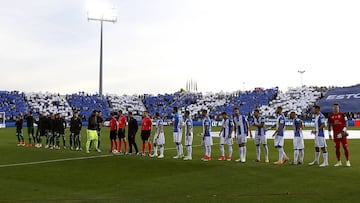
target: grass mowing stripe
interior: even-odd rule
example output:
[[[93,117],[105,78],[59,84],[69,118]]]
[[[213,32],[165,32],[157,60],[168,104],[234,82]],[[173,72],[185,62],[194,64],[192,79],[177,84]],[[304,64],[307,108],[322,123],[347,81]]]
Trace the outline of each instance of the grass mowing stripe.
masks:
[[[41,161],[29,162],[10,164],[6,164],[0,165],[0,168],[12,167],[21,166],[33,165],[50,163],[61,162],[69,161],[82,160],[91,159],[108,157],[113,156],[115,155],[109,154],[107,155],[103,155],[93,156],[83,157],[67,158],[63,159],[47,160]],[[167,151],[171,150],[175,150],[177,148],[166,148],[163,150]],[[198,147],[203,145],[195,145],[192,147]]]
[[[198,200],[211,199],[220,201],[224,198],[239,198],[254,197],[256,198],[261,197],[282,196],[286,196],[291,197],[289,196],[302,197],[306,196],[327,195],[331,196],[338,195],[345,195],[343,194],[351,195],[355,195],[359,193],[359,191],[346,191],[346,193],[340,191],[336,192],[290,192],[268,193],[248,193],[226,194],[219,194],[197,195],[192,195],[178,196],[170,195],[172,196],[166,195],[139,195],[135,198],[138,200],[144,199],[149,200],[170,200],[175,199],[184,200],[189,199]],[[62,198],[32,199],[20,199],[16,201],[23,202],[53,202],[74,201],[90,201],[88,202],[95,201],[93,202],[102,201],[125,201],[133,199],[133,197],[119,196],[113,196],[106,198],[99,197],[69,198]]]

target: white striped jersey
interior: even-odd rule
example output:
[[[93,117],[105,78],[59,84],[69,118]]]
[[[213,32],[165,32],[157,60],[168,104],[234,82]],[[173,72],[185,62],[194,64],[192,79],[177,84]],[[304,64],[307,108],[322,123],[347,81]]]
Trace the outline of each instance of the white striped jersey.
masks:
[[[190,117],[186,119],[185,122],[185,136],[189,136],[193,135],[193,122],[191,118]]]
[[[222,136],[226,138],[228,138],[230,134],[232,131],[234,124],[232,120],[228,118],[227,119],[223,119],[222,122]]]
[[[253,116],[251,122],[251,124],[261,125],[261,123],[264,123],[263,127],[256,127],[256,135],[260,136],[264,136],[266,132],[265,119],[265,117],[261,116],[260,115],[257,119],[255,116]]]
[[[236,128],[236,131],[237,135],[247,135],[248,130],[246,117],[242,115],[238,115],[240,116],[234,116],[234,124]]]

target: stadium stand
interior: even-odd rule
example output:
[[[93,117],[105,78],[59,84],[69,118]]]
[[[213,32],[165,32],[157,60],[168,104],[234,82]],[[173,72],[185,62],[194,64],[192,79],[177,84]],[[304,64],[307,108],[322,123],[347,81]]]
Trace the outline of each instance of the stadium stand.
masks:
[[[72,116],[72,109],[64,96],[59,95],[61,94],[56,94],[45,92],[47,93],[25,93],[25,99],[31,108],[35,117],[36,117],[41,113],[49,114],[52,113],[59,113],[67,119],[70,119]]]
[[[249,115],[256,108],[258,108],[264,105],[268,105],[271,100],[275,98],[278,92],[278,88],[264,89],[258,88],[252,91],[240,92],[238,92],[234,93],[230,95],[229,96],[228,100],[223,106],[219,106],[212,111],[211,114],[213,116],[218,116],[224,111],[228,113],[226,114],[232,115],[233,113],[233,109],[234,107],[238,107],[240,111],[241,114],[245,115]]]
[[[10,91],[12,92],[6,91],[0,91],[0,112],[5,112],[5,114],[6,120],[11,121],[15,120],[15,117],[20,114],[22,114],[22,115],[30,110],[29,106],[26,102],[24,98],[24,93],[21,93],[17,91]]]
[[[201,111],[203,110],[207,110],[212,113],[214,110],[215,109],[220,107],[226,105],[227,101],[227,97],[225,94],[221,93],[216,94],[208,93],[206,95],[202,95],[201,92],[199,95],[198,93],[198,98],[195,104],[192,104],[187,107],[187,108],[191,113],[191,115],[195,121],[201,119]]]
[[[73,110],[79,111],[79,115],[82,120],[85,121],[90,115],[93,110],[101,110],[104,118],[107,118],[110,113],[109,105],[107,100],[102,98],[98,95],[97,94],[91,95],[83,92],[79,92],[79,93],[69,95],[65,95],[68,102],[72,109]]]
[[[112,112],[117,112],[120,110],[122,110],[124,114],[126,114],[130,111],[134,114],[132,115],[137,115],[141,116],[146,109],[146,108],[141,99],[137,96],[130,96],[126,95],[120,96],[113,94],[109,94],[105,97],[109,102],[109,107]]]
[[[165,118],[171,118],[171,115],[173,107],[177,106],[178,107],[185,107],[196,103],[197,98],[197,94],[191,93],[177,93],[173,94],[167,94],[154,96],[150,95],[144,95],[143,103],[149,112],[151,116],[155,115],[156,112],[158,112]]]
[[[201,117],[201,110],[205,109],[209,111],[211,116],[216,119],[219,119],[220,114],[224,111],[231,115],[234,107],[240,107],[241,113],[247,115],[260,106],[269,104],[269,101],[274,98],[278,92],[278,88],[273,88],[265,90],[258,88],[253,91],[228,93],[219,93],[215,94],[209,93],[203,96],[201,93],[188,93],[180,94],[178,93],[153,96],[145,95],[144,104],[152,116],[155,112],[159,112],[166,118],[171,118],[171,113],[174,106],[181,107],[180,111],[190,110],[192,116],[194,120],[199,120]]]
[[[146,94],[141,96],[130,96],[126,95],[120,96],[113,94],[109,94],[104,97],[97,95],[93,95],[82,92],[62,96],[58,94],[44,93],[21,93],[17,91],[10,92],[6,91],[0,91],[0,112],[5,111],[7,120],[14,120],[15,116],[19,114],[23,114],[29,111],[33,111],[36,118],[40,112],[51,113],[60,113],[68,119],[72,116],[73,109],[80,112],[80,117],[85,121],[93,110],[101,110],[105,119],[107,118],[111,111],[116,112],[121,109],[126,115],[129,110],[140,118],[144,110],[149,110],[151,117],[158,111],[166,119],[172,119],[172,110],[174,106],[179,107],[182,112],[189,110],[194,120],[198,122],[201,118],[201,110],[205,109],[209,111],[211,116],[216,120],[220,119],[219,115],[224,111],[231,115],[234,107],[239,107],[242,114],[247,115],[257,108],[268,118],[273,118],[275,115],[275,110],[277,106],[282,106],[285,112],[293,110],[304,118],[311,118],[311,106],[319,100],[327,90],[327,88],[305,87],[299,88],[290,88],[284,93],[279,92],[278,88],[273,88],[267,89],[257,88],[253,91],[224,93],[197,93],[185,92],[170,94],[160,94],[155,96]]]
[[[304,118],[311,118],[311,106],[313,105],[322,97],[323,93],[319,91],[314,88],[310,87],[299,87],[297,88],[290,88],[284,93],[279,93],[275,99],[269,102],[269,105],[264,105],[260,107],[260,111],[262,112],[264,116],[269,117],[275,117],[275,111],[278,106],[282,106],[284,112],[295,111],[299,115]]]

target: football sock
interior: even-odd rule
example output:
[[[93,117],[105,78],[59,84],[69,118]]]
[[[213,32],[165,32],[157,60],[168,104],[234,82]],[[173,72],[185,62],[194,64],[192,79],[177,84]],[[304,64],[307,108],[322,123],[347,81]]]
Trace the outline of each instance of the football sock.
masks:
[[[177,156],[181,155],[180,154],[180,148],[178,143],[176,143]]]
[[[208,156],[211,157],[211,146],[208,146]]]
[[[242,158],[242,147],[239,147],[239,156],[241,160]]]
[[[153,153],[156,154],[157,154],[157,151],[158,147],[155,143],[154,146]]]
[[[336,146],[336,156],[338,161],[340,161],[341,157],[340,159],[340,146]]]
[[[299,152],[299,150],[295,149],[294,152],[294,162],[293,160],[294,164],[297,164],[298,160]]]
[[[126,141],[124,141],[125,149],[125,153],[129,152],[128,151],[128,146]]]
[[[122,150],[122,141],[120,140],[118,141],[119,147],[119,152],[123,151]]]
[[[261,153],[260,149],[260,145],[256,145],[256,156],[257,158],[255,159],[260,160],[260,151]]]
[[[90,142],[92,141],[88,140],[87,139],[86,146],[86,151],[88,152],[90,148]]]
[[[327,165],[328,161],[328,153],[327,152],[323,152],[324,163],[325,162]]]
[[[302,150],[299,150],[300,158],[300,160],[303,164],[304,158],[304,149],[300,149]]]
[[[243,160],[245,159],[246,161],[246,146],[242,146],[244,147],[240,147],[240,159]]]
[[[160,155],[164,155],[164,145],[161,145],[160,148]]]
[[[179,145],[179,154],[182,155],[183,155],[183,147],[181,142]]]
[[[20,137],[21,136],[17,135],[18,143],[20,143],[21,142]]]
[[[99,143],[98,137],[92,142],[97,143],[98,143],[98,145],[94,144],[94,146],[95,150],[101,149],[99,148],[100,144],[100,141]]]
[[[318,162],[319,162],[320,154],[320,152],[315,152],[315,161]]]
[[[188,157],[192,157],[192,149],[191,145],[188,145],[187,147]]]
[[[279,153],[279,161],[282,162],[283,158],[282,148],[279,147],[278,149]]]
[[[246,146],[244,146],[243,149],[243,159],[246,160],[246,155],[247,151],[246,150]]]
[[[229,155],[227,156],[232,157],[233,149],[232,145],[228,145],[229,149]]]
[[[343,147],[345,152],[345,156],[347,161],[349,160],[349,152],[348,145],[347,144],[343,145]]]
[[[269,152],[268,147],[268,145],[267,144],[262,145],[264,146],[264,152],[266,160],[270,159],[268,157]]]
[[[285,152],[283,147],[281,148],[282,150],[283,159],[286,158],[287,158],[287,156]]]
[[[224,156],[225,154],[224,145],[222,144],[220,144],[220,150],[221,156]]]
[[[145,143],[143,143],[142,146],[142,152],[144,155],[145,151]]]
[[[115,141],[111,140],[111,151],[113,151],[114,147],[114,142]]]
[[[152,145],[149,141],[148,144],[149,154],[153,153],[152,152]]]
[[[30,136],[29,138],[29,144],[33,143],[32,142],[32,140]]]

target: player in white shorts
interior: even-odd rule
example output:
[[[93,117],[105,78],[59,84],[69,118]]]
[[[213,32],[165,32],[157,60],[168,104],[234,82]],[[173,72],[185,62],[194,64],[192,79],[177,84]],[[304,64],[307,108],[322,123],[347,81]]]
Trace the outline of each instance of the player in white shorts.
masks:
[[[314,107],[315,119],[315,127],[312,131],[311,133],[315,135],[315,160],[312,162],[308,164],[311,165],[315,165],[319,164],[320,150],[321,149],[323,154],[324,162],[319,166],[321,167],[325,167],[329,165],[328,162],[327,144],[326,143],[324,131],[325,125],[325,117],[320,111],[320,106],[315,105]]]
[[[247,137],[249,134],[249,125],[244,115],[240,115],[240,112],[238,108],[234,108],[234,119],[233,119],[235,131],[235,135],[237,139],[237,142],[239,146],[239,154],[240,158],[235,161],[237,162],[246,163],[246,147]]]
[[[173,118],[173,125],[174,129],[173,134],[173,140],[176,145],[177,153],[177,155],[173,157],[175,159],[184,158],[183,152],[182,139],[182,128],[183,122],[181,114],[178,111],[178,107],[174,107],[173,110],[174,117]]]
[[[302,164],[303,164],[304,156],[304,143],[302,131],[303,127],[303,121],[297,117],[296,113],[293,110],[290,114],[290,119],[294,120],[293,121],[293,126],[294,136],[293,140],[294,152],[294,159],[292,163],[293,165]]]
[[[269,163],[269,161],[268,152],[269,152],[267,143],[266,132],[265,119],[264,117],[260,115],[260,111],[257,109],[255,109],[253,113],[252,121],[251,122],[251,126],[254,126],[256,129],[255,133],[255,137],[254,141],[256,148],[256,158],[255,162],[260,162],[261,158],[260,157],[261,152],[260,148],[260,144],[262,144],[264,148],[265,162],[265,163]]]
[[[154,142],[153,140],[154,146],[153,154],[149,156],[152,157],[156,157],[160,158],[158,159],[164,158],[164,150],[165,138],[164,134],[163,121],[160,116],[160,113],[158,112],[155,113],[156,125],[156,129],[154,137]],[[160,155],[158,156],[157,151],[159,145],[160,151]]]
[[[207,114],[207,110],[203,110],[202,113],[203,120],[202,122],[203,130],[202,137],[203,135],[202,143],[202,147],[203,145],[205,155],[204,156],[201,160],[206,161],[210,161],[211,159],[211,147],[213,144],[211,134],[211,121],[208,115]]]
[[[185,123],[185,144],[187,151],[187,155],[188,156],[184,157],[185,162],[187,160],[192,160],[192,151],[193,133],[193,122],[190,116],[190,112],[189,111],[185,111],[184,115]]]
[[[275,148],[279,151],[279,157],[278,161],[277,161],[272,164],[279,165],[286,163],[289,159],[286,154],[284,150],[284,131],[286,126],[285,125],[285,117],[283,113],[282,112],[282,107],[278,106],[276,110],[276,113],[278,116],[276,124],[276,129],[273,135],[274,139],[274,144]]]
[[[231,161],[232,159],[233,147],[232,149],[233,141],[232,134],[233,132],[234,124],[232,120],[228,118],[228,116],[226,112],[222,112],[222,116],[223,118],[222,123],[222,127],[220,133],[220,149],[221,155],[218,160],[222,161],[227,160],[227,161]],[[228,156],[225,160],[225,144],[228,145],[228,151],[229,149]]]

